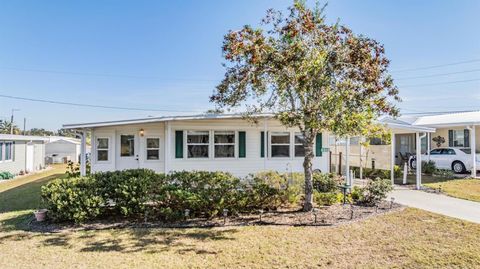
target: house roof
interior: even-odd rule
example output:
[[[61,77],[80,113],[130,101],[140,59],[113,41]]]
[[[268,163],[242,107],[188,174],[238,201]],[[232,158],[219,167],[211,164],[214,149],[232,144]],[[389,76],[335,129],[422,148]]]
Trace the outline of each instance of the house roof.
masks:
[[[87,128],[104,127],[113,126],[134,124],[149,123],[171,121],[196,120],[222,119],[235,119],[242,118],[245,116],[242,114],[201,114],[197,115],[177,116],[150,117],[146,118],[113,121],[97,122],[84,123],[70,124],[64,124],[63,127],[65,129],[78,129]],[[273,117],[273,114],[266,113],[264,114],[257,114],[253,116],[258,118],[267,117]]]
[[[455,126],[476,125],[476,124],[480,125],[480,111],[470,111],[466,112],[449,113],[437,115],[426,116],[418,117],[413,123],[413,125],[418,126],[444,127],[451,126]]]
[[[48,142],[49,143],[60,141],[63,141],[69,143],[78,144],[78,146],[81,142],[80,139],[70,137],[58,136],[49,136],[48,138],[47,136]]]
[[[37,136],[30,136],[18,135],[4,134],[0,134],[0,140],[20,141],[48,141],[48,139],[47,137]]]

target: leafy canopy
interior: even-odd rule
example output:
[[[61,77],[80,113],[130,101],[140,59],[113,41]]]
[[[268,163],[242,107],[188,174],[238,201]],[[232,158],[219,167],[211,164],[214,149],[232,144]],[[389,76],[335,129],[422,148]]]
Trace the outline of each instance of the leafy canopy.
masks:
[[[400,101],[397,88],[387,70],[389,61],[384,54],[384,47],[376,41],[364,36],[354,34],[349,28],[338,23],[331,25],[327,24],[323,15],[324,8],[317,3],[314,9],[308,9],[303,1],[296,1],[290,8],[287,16],[278,11],[268,10],[267,15],[262,22],[262,28],[255,29],[248,25],[237,31],[231,31],[224,37],[223,50],[226,71],[224,79],[217,87],[211,101],[216,103],[221,108],[233,108],[244,107],[248,114],[272,111],[285,126],[298,126],[305,135],[312,135],[322,130],[329,130],[340,136],[349,135],[360,135],[369,136],[382,130],[382,126],[375,124],[375,119],[382,115],[397,115],[398,111],[392,101]]]

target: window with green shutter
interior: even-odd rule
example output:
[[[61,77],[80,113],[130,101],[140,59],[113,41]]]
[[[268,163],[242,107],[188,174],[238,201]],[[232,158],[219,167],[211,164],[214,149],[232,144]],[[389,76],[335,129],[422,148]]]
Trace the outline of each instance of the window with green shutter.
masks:
[[[265,132],[262,131],[261,134],[260,141],[261,139],[260,144],[260,152],[261,158],[265,157]]]
[[[317,157],[321,157],[322,155],[322,133],[320,133],[316,135],[316,142],[315,149],[316,155]]]

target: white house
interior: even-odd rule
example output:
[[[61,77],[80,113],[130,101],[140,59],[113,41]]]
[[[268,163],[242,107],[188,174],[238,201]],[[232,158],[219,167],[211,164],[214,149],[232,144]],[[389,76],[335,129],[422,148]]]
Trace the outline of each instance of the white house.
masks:
[[[251,173],[268,170],[302,172],[303,168],[303,156],[302,137],[297,128],[288,128],[282,125],[270,115],[257,115],[257,124],[248,121],[238,114],[222,114],[218,115],[205,115],[162,117],[154,117],[141,119],[73,124],[66,124],[63,128],[75,130],[83,134],[81,146],[82,153],[86,151],[86,133],[90,131],[92,135],[92,150],[91,167],[93,172],[119,170],[131,168],[146,168],[165,173],[172,171],[189,170],[226,171],[238,176],[245,176]],[[328,145],[328,133],[318,134],[315,143],[315,155],[312,168],[330,172],[330,157]],[[426,133],[435,132],[434,128],[418,126],[398,121],[385,121],[384,124],[395,134],[412,133],[418,137]],[[394,159],[387,156],[391,168],[392,182]],[[350,155],[346,154],[346,166],[349,167]],[[349,169],[346,169],[346,178],[350,180]],[[85,166],[81,165],[81,173],[85,175]],[[422,181],[419,173],[417,183]],[[419,159],[417,165],[422,165]],[[86,154],[81,154],[84,159]]]
[[[45,137],[35,136],[12,135],[8,134],[0,134],[0,172],[9,172],[13,174],[18,174],[21,172],[34,172],[43,169],[45,166],[44,160],[45,152],[45,144],[47,140]]]
[[[80,159],[81,143],[80,139],[68,137],[58,136],[47,136],[48,141],[45,146],[45,154],[47,159],[49,163],[64,163],[69,160],[77,163]],[[87,153],[91,152],[90,151],[90,147],[87,146]]]

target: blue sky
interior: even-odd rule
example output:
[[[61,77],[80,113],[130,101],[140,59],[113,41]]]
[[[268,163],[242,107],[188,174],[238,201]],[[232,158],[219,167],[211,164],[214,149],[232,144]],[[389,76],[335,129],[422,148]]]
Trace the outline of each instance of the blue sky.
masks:
[[[12,108],[21,109],[15,113],[17,125],[23,125],[23,118],[27,117],[27,128],[36,127],[58,130],[63,123],[70,123],[178,114],[182,111],[188,114],[202,112],[213,107],[207,99],[223,75],[221,48],[223,36],[230,29],[237,29],[246,24],[257,26],[268,8],[284,9],[292,3],[286,0],[198,1],[65,1],[5,0],[0,2],[0,94],[24,97],[101,105],[170,110],[163,112],[128,111],[66,106],[0,98],[0,119],[9,118]],[[355,31],[376,39],[385,45],[387,55],[392,61],[391,70],[404,100],[400,105],[404,113],[432,111],[480,109],[480,37],[478,30],[480,23],[480,0],[446,1],[425,1],[335,0],[329,2],[326,15],[331,23],[338,18]],[[427,69],[409,70],[417,68],[461,62],[472,62]],[[450,74],[433,77],[417,78],[438,74]]]

